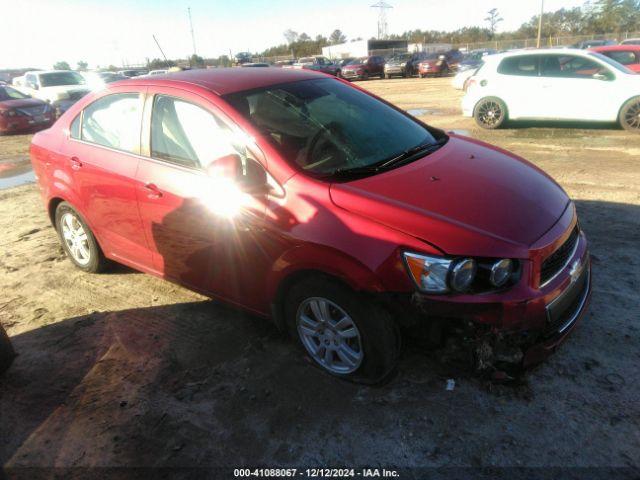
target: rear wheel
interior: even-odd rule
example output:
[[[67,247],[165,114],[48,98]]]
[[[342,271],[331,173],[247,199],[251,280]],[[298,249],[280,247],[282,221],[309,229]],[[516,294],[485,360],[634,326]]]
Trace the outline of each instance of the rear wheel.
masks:
[[[63,247],[67,255],[76,267],[87,272],[96,273],[104,270],[107,262],[92,232],[82,217],[71,205],[66,202],[62,202],[57,206],[55,218],[55,225]]]
[[[398,333],[390,315],[383,307],[375,304],[336,282],[324,277],[314,277],[299,282],[292,288],[287,296],[285,307],[286,318],[289,330],[316,365],[329,374],[353,381],[365,383],[376,383],[384,381],[394,371],[399,351]]]
[[[496,129],[500,127],[505,123],[507,116],[507,107],[503,101],[495,97],[488,97],[479,101],[475,108],[474,115],[477,124],[481,127],[487,129]]]
[[[636,97],[624,103],[619,115],[619,124],[626,130],[640,133],[640,97]]]

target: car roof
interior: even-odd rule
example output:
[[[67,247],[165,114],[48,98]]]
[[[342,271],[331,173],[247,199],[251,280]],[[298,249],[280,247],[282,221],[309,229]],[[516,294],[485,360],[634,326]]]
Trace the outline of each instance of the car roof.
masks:
[[[498,62],[505,58],[528,55],[541,55],[553,53],[584,56],[589,56],[590,50],[571,48],[546,48],[542,49],[520,49],[486,56],[482,59],[487,63]]]
[[[273,68],[233,68],[189,70],[142,78],[136,77],[120,82],[115,82],[111,85],[174,86],[183,86],[189,84],[203,88],[221,96],[232,93],[266,87],[274,85],[316,78],[327,78],[327,75],[307,70],[297,70]]]
[[[626,45],[612,45],[592,47],[590,50],[598,52],[609,51],[627,51],[631,50],[636,51],[640,51],[640,45],[624,44]]]

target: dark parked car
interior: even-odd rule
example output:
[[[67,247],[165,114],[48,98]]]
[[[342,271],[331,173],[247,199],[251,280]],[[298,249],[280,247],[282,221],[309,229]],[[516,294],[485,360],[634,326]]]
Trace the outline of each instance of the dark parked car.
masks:
[[[299,69],[303,69],[322,72],[336,76],[340,75],[341,69],[337,64],[331,62],[328,58],[321,56],[314,56],[310,57],[302,57],[296,63],[289,67],[285,67],[283,68]]]
[[[7,85],[0,85],[0,134],[14,133],[39,130],[48,128],[52,125],[56,118],[56,114],[54,108],[48,103],[42,100],[33,98]]]
[[[379,56],[371,56],[367,57],[363,57],[352,61],[346,65],[341,70],[341,77],[350,80],[365,80],[371,77],[378,77],[382,78],[384,75],[384,69],[385,61],[383,57]]]
[[[610,45],[615,45],[618,43],[613,40],[585,40],[572,45],[573,48],[585,49],[589,49],[593,47],[605,46]]]
[[[464,55],[458,50],[451,50],[444,53],[433,53],[419,63],[418,68],[418,73],[421,78],[429,76],[444,76],[457,71],[459,63],[464,59]]]
[[[480,141],[430,127],[401,110],[345,82],[312,71],[267,68],[180,71],[162,78],[143,78],[111,85],[76,102],[51,128],[33,136],[30,154],[46,209],[70,260],[82,271],[99,272],[112,260],[164,278],[276,321],[320,368],[336,376],[366,382],[385,380],[398,361],[401,332],[417,325],[445,335],[463,331],[473,357],[484,365],[497,355],[523,366],[538,362],[565,340],[587,308],[590,291],[589,254],[573,202],[556,182],[528,161]]]
[[[463,56],[463,58],[458,65],[457,71],[459,72],[477,68],[482,64],[484,56],[496,54],[498,50],[492,49],[480,49],[478,50],[474,50]]]

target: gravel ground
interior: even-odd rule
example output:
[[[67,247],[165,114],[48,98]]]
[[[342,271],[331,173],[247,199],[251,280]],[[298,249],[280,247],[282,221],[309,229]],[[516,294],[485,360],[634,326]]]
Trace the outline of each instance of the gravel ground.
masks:
[[[460,93],[449,87],[449,79],[400,79],[360,84],[438,127],[458,130],[523,155],[553,175],[576,201],[583,228],[592,244],[594,289],[590,310],[567,343],[518,387],[492,386],[456,373],[454,391],[444,390],[451,372],[437,362],[437,356],[413,345],[405,349],[397,376],[387,385],[375,389],[334,380],[309,364],[289,340],[282,338],[269,322],[238,312],[162,280],[120,267],[105,275],[85,275],[66,261],[33,184],[0,191],[0,319],[19,354],[10,370],[0,379],[0,466],[10,467],[224,467],[231,478],[233,466],[262,466],[531,467],[624,467],[611,478],[640,472],[640,190],[640,138],[611,126],[515,125],[497,132],[481,131],[459,115]],[[0,166],[13,162],[18,170],[27,153],[29,136],[0,137]],[[584,475],[602,470],[583,470]]]

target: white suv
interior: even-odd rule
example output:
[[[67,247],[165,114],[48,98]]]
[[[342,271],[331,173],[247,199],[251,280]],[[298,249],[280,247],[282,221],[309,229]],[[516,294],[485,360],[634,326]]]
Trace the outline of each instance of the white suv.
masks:
[[[640,133],[640,76],[618,63],[598,53],[572,49],[546,49],[542,50],[523,50],[484,57],[484,64],[470,80],[462,104],[463,116],[474,117],[479,126],[491,129],[501,127],[506,120],[531,119],[618,122],[623,128]]]
[[[83,76],[77,72],[65,70],[55,70],[51,71],[29,71],[18,81],[16,81],[17,89],[31,96],[45,101],[51,104],[59,114],[65,111],[74,103],[85,95],[90,91]]]

